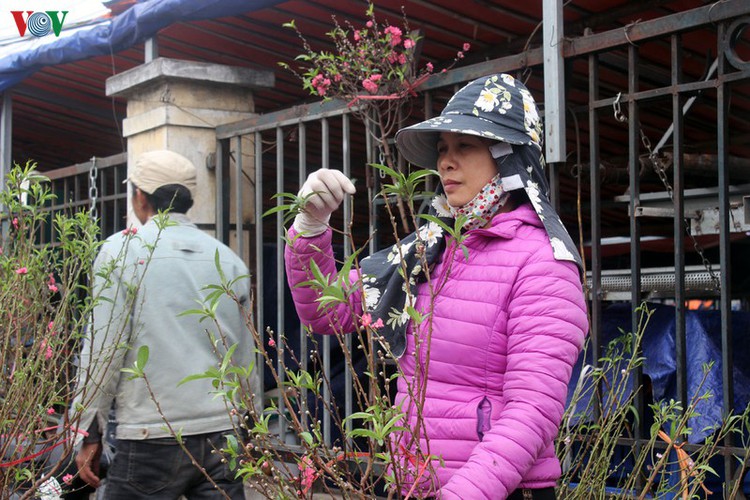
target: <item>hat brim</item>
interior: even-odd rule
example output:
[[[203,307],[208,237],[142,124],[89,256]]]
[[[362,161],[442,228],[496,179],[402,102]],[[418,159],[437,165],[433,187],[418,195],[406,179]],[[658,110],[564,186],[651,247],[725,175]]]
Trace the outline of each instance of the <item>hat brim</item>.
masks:
[[[437,144],[440,133],[447,132],[476,136],[516,145],[533,145],[539,147],[528,135],[513,129],[503,127],[492,121],[479,117],[462,114],[448,114],[438,116],[399,130],[395,136],[396,144],[401,155],[410,163],[427,168],[436,168],[438,159]]]

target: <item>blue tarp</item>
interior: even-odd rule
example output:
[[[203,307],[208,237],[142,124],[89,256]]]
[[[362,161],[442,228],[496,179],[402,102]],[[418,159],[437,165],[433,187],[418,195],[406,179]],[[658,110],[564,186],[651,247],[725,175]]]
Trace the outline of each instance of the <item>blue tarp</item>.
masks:
[[[0,57],[0,92],[17,84],[45,66],[62,64],[117,52],[124,50],[144,41],[162,29],[176,22],[217,18],[259,10],[278,3],[284,0],[147,0],[138,3],[112,19],[89,27],[79,28],[75,32],[59,37],[48,43],[40,44],[29,44],[31,48]]]
[[[700,394],[710,393],[711,397],[702,400],[695,406],[696,414],[688,420],[692,431],[688,440],[692,443],[700,443],[721,423],[724,413],[721,344],[721,321],[720,312],[715,310],[686,311],[685,319],[688,399]],[[643,372],[651,381],[651,395],[654,401],[666,401],[679,398],[676,391],[677,366],[675,336],[675,311],[674,307],[657,304],[647,304],[653,314],[647,324],[642,338]],[[750,322],[750,312],[733,311],[731,317],[733,338],[732,351],[734,363],[733,377],[734,389],[734,401],[731,409],[736,413],[741,413],[750,402]],[[602,313],[602,334],[604,343],[610,342],[624,332],[631,332],[631,304],[614,304]],[[584,360],[580,359],[575,369],[569,393],[569,399],[576,381],[579,377]],[[712,367],[704,377],[704,367],[712,363]],[[579,407],[584,409],[589,398],[584,398]],[[628,392],[632,391],[632,378],[627,382]],[[591,364],[591,352],[584,363]]]
[[[724,413],[721,344],[721,312],[714,310],[686,311],[685,319],[687,364],[686,369],[688,398],[701,394],[710,393],[710,397],[700,401],[696,406],[694,416],[687,422],[692,431],[688,438],[689,443],[700,444],[721,424]],[[666,401],[679,398],[676,392],[677,365],[675,339],[675,311],[674,307],[658,304],[647,304],[653,313],[645,328],[642,340],[643,372],[651,381],[649,399],[656,401]],[[731,311],[732,335],[734,399],[732,410],[737,414],[742,412],[750,402],[750,312]],[[631,332],[631,305],[627,303],[613,305],[603,311],[601,330],[603,343],[607,343],[618,337],[624,332]],[[717,475],[709,474],[704,485],[715,493],[721,493],[724,480],[723,473]],[[586,360],[581,359],[575,368],[569,393],[569,400],[584,364],[591,364],[592,360],[589,352]],[[672,457],[666,471],[669,475],[668,482],[673,485],[679,480],[679,470],[676,465],[676,458]],[[631,394],[633,389],[633,378],[627,376],[622,398]],[[721,471],[723,457],[717,456],[708,464],[717,471]],[[624,461],[619,470],[621,474],[629,473],[630,461]],[[746,476],[742,487],[745,493],[750,492],[750,479]],[[583,397],[578,406],[581,410],[587,407],[590,397]],[[671,493],[659,497],[666,499],[678,498],[677,494]],[[704,367],[711,363],[712,367],[704,377]],[[610,385],[614,382],[614,376],[607,379]],[[646,415],[647,430],[651,419]],[[572,423],[581,419],[580,414]]]

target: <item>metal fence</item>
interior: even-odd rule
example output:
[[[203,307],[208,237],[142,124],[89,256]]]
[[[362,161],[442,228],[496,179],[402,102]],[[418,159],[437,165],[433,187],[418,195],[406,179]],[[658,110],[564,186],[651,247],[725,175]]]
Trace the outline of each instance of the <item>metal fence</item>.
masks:
[[[56,244],[52,224],[56,212],[73,212],[83,210],[91,211],[93,217],[98,217],[101,233],[105,237],[125,227],[127,211],[127,187],[123,182],[127,176],[127,153],[123,153],[103,158],[93,158],[88,162],[74,165],[44,173],[50,180],[50,190],[56,197],[55,202],[44,208],[49,212],[48,223],[39,228],[38,243]]]
[[[575,241],[580,241],[587,265],[586,287],[590,302],[592,346],[599,353],[606,341],[604,326],[612,303],[629,303],[632,324],[637,324],[638,307],[644,299],[673,308],[675,384],[674,397],[685,404],[689,401],[689,331],[686,325],[691,300],[710,305],[718,317],[717,364],[721,367],[719,403],[722,416],[730,409],[720,401],[737,401],[735,382],[738,364],[747,361],[734,359],[734,346],[750,332],[733,330],[733,314],[747,310],[746,266],[742,254],[750,224],[750,166],[746,162],[748,129],[735,117],[750,112],[750,66],[736,45],[750,21],[750,2],[719,2],[705,7],[634,24],[623,29],[568,39],[562,48],[567,76],[565,141],[572,152],[567,161],[549,165],[554,200]],[[328,101],[266,114],[217,128],[216,186],[216,235],[248,259],[256,297],[254,319],[259,332],[273,332],[277,341],[293,339],[304,369],[310,349],[291,305],[283,269],[283,213],[264,218],[262,213],[284,202],[276,193],[295,193],[309,172],[321,167],[337,168],[356,180],[359,193],[331,222],[338,227],[351,218],[354,242],[341,235],[334,244],[341,257],[365,243],[372,252],[387,238],[382,209],[375,200],[379,179],[366,165],[380,156],[364,124],[354,118],[344,102]],[[105,236],[125,226],[125,154],[107,158],[57,171],[51,174],[59,202],[51,211],[89,205],[94,198]],[[460,84],[483,75],[500,71],[517,74],[539,98],[543,85],[541,48],[454,70],[424,83],[423,98],[403,120],[406,124],[437,114]],[[334,394],[325,386],[325,399],[338,398],[347,414],[353,410],[350,366],[343,365]],[[326,336],[320,340],[326,374],[336,368],[335,341]],[[723,446],[725,478],[738,473],[731,454],[739,451],[729,439]],[[324,437],[330,441],[334,427],[328,417],[323,420]],[[636,402],[642,415],[647,402],[643,394]],[[279,361],[279,378],[285,378]],[[253,186],[246,191],[244,178]],[[91,171],[98,173],[91,184]]]
[[[743,61],[736,42],[747,25],[750,3],[717,4],[635,24],[622,29],[570,39],[562,49],[568,74],[566,102],[568,117],[565,141],[572,152],[567,161],[549,165],[554,201],[586,258],[593,350],[600,353],[607,338],[603,328],[612,303],[630,303],[632,325],[638,325],[638,307],[644,300],[673,309],[675,384],[674,397],[686,407],[690,399],[687,319],[692,300],[711,307],[720,316],[716,362],[721,371],[718,401],[736,401],[733,337],[750,333],[731,329],[734,310],[747,310],[747,288],[737,286],[737,258],[750,225],[747,218],[750,174],[741,141],[731,139],[741,125],[732,117],[748,111],[750,64]],[[378,248],[383,215],[375,200],[378,178],[364,165],[379,158],[363,124],[352,117],[344,103],[325,102],[267,114],[218,128],[217,203],[219,237],[229,242],[231,233],[240,234],[238,246],[249,249],[257,298],[255,322],[261,332],[270,326],[281,346],[281,336],[303,335],[291,309],[283,270],[283,214],[264,219],[263,212],[283,202],[274,194],[297,191],[309,171],[322,167],[338,168],[357,180],[359,194],[334,225],[353,218],[354,247],[367,241],[371,251]],[[424,98],[404,120],[405,125],[438,113],[458,86],[479,76],[500,71],[517,74],[536,95],[543,89],[542,49],[535,49],[456,70],[422,85]],[[225,182],[234,168],[239,176],[245,161],[254,163],[254,221],[241,224],[242,195]],[[737,472],[731,454],[738,451],[729,439],[723,448],[725,478]],[[346,413],[352,412],[351,376],[347,366],[343,374]],[[331,370],[331,338],[321,339],[327,372]],[[335,243],[344,256],[351,249],[351,242],[344,236]],[[636,402],[642,416],[648,402],[642,393]],[[306,361],[305,341],[299,341],[299,359]],[[325,438],[331,437],[331,421],[324,420]],[[646,433],[643,427],[636,430],[636,441]],[[235,216],[231,213],[229,200],[234,199]],[[731,408],[719,408],[724,416]]]

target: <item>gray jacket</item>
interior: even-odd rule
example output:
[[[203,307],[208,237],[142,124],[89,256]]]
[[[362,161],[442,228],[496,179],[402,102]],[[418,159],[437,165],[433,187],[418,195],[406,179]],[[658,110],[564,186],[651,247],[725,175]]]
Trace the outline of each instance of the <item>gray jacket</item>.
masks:
[[[219,366],[221,358],[230,346],[237,345],[232,357],[233,365],[247,368],[254,360],[254,343],[246,323],[251,306],[250,283],[247,266],[229,248],[200,230],[182,214],[171,214],[161,230],[153,218],[134,234],[116,233],[106,240],[96,260],[93,292],[98,301],[94,308],[92,327],[82,349],[77,410],[82,412],[79,428],[88,429],[96,417],[100,428],[104,429],[111,404],[115,401],[118,438],[136,440],[166,437],[170,434],[149,391],[149,386],[165,417],[175,431],[190,435],[227,430],[233,427],[226,398],[218,397],[210,379],[193,380],[180,384],[185,378]],[[213,290],[204,290],[205,285],[220,285],[221,279],[216,264],[217,259],[226,278],[232,285],[237,302],[225,294],[220,298],[213,320],[193,314],[181,315],[185,310],[203,309],[202,300]],[[134,367],[140,346],[148,346],[150,356],[145,368],[145,378],[135,378],[120,369]],[[261,392],[259,370],[253,369],[251,378],[241,382],[255,394]]]

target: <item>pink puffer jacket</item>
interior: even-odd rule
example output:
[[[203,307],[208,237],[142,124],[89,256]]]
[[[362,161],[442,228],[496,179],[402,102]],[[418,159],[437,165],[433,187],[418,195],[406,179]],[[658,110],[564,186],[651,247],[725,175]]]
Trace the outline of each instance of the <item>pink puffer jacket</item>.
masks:
[[[553,445],[563,413],[568,382],[588,328],[586,308],[577,267],[571,262],[555,261],[547,234],[532,207],[523,204],[511,212],[495,216],[489,228],[469,231],[466,241],[468,261],[462,251],[444,253],[453,256],[449,275],[434,304],[424,416],[424,433],[429,439],[429,454],[442,457],[444,465],[434,462],[442,499],[505,499],[516,487],[537,488],[553,486],[562,472]],[[308,279],[309,259],[314,259],[324,274],[335,273],[330,231],[313,238],[294,238],[294,229],[289,232],[294,245],[286,249],[286,271],[300,320],[317,333],[332,334],[332,324],[340,324],[344,331],[352,331],[352,319],[346,307],[339,308],[334,321],[317,313],[316,292],[296,285]],[[407,399],[405,380],[411,380],[427,349],[427,342],[421,343],[421,353],[415,353],[415,340],[410,328],[405,354],[398,360],[405,376],[399,380],[399,401]],[[416,307],[425,312],[430,301],[428,286],[421,284]],[[439,261],[431,274],[433,283],[445,280],[447,262]],[[410,424],[416,423],[410,411]],[[360,303],[353,310],[361,311]]]

